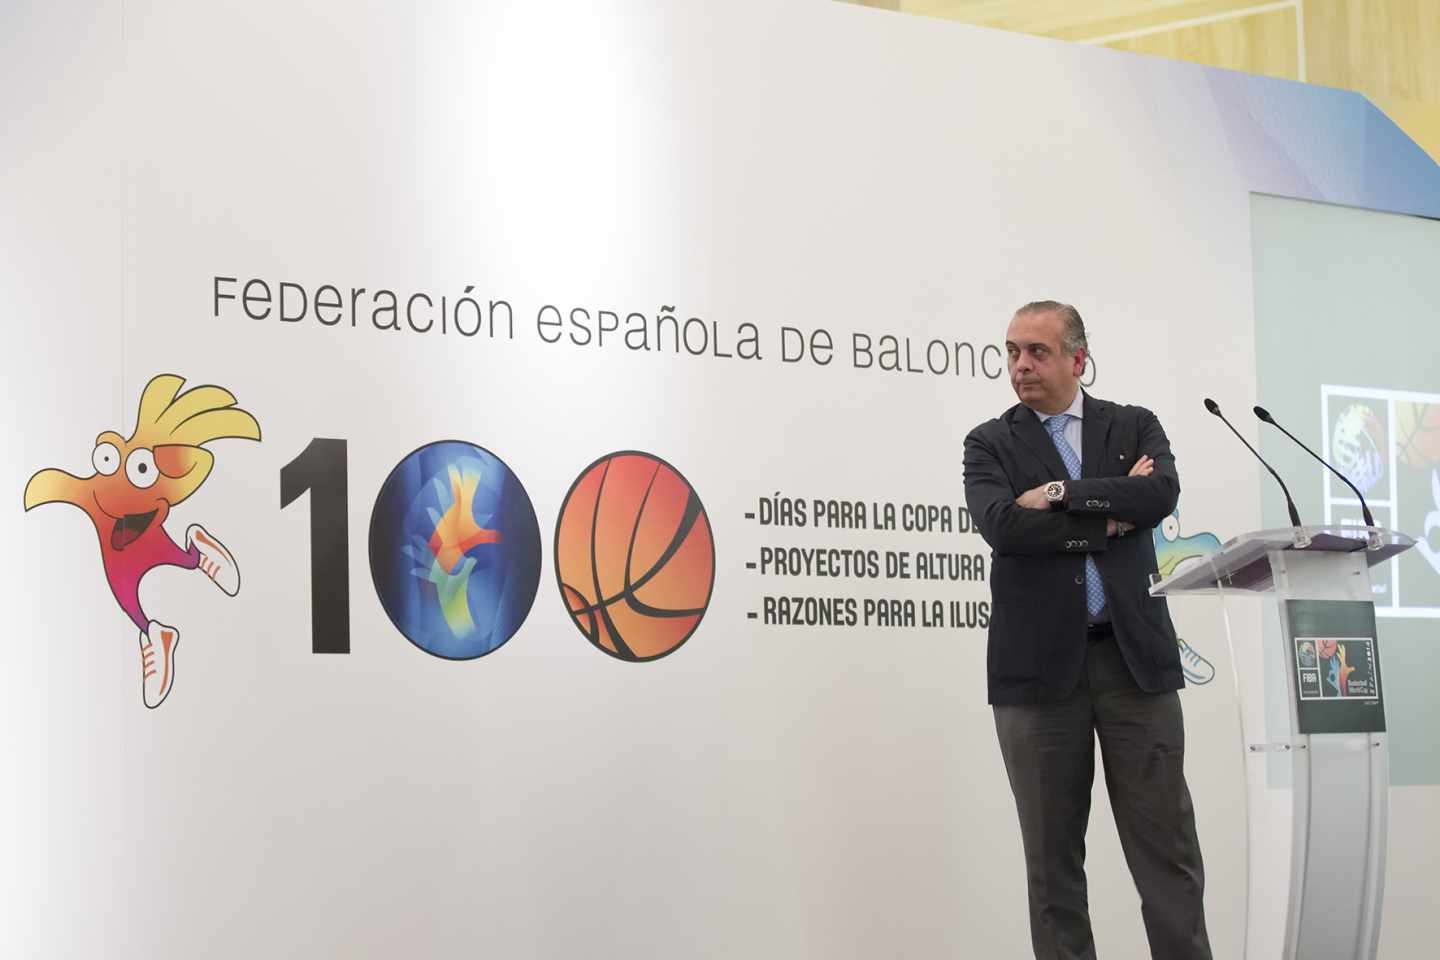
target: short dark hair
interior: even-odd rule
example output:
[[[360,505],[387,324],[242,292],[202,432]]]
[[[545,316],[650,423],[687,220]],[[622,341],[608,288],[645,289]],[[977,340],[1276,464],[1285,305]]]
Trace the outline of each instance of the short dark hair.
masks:
[[[1053,300],[1038,300],[1026,304],[1015,312],[1015,316],[1043,313],[1055,313],[1062,319],[1064,326],[1061,342],[1062,351],[1067,355],[1072,356],[1081,349],[1089,350],[1084,321],[1076,308],[1070,304]]]

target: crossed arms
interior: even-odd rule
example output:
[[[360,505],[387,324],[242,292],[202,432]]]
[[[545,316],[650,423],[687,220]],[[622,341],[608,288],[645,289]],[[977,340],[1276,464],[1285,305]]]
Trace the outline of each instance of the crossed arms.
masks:
[[[964,482],[968,506],[985,540],[1000,554],[1034,554],[1056,552],[1092,552],[1107,549],[1109,536],[1123,535],[1131,529],[1154,527],[1173,511],[1179,496],[1179,481],[1167,436],[1152,413],[1142,411],[1136,461],[1127,477],[1085,478],[1067,481],[1065,509],[1053,511],[1043,497],[1043,485],[1018,495],[983,427],[973,430],[964,443]]]

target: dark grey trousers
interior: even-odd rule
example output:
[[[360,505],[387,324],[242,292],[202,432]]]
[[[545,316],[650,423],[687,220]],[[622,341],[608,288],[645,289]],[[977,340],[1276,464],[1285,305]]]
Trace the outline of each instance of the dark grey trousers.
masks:
[[[1036,960],[1093,960],[1096,956],[1089,916],[1084,860],[1094,769],[1094,744],[1098,735],[1106,784],[1124,854],[1141,899],[1141,912],[1154,960],[1211,960],[1203,909],[1203,868],[1189,792],[1183,774],[1184,736],[1181,709],[1177,693],[1147,694],[1137,687],[1112,637],[1090,644],[1081,683],[1070,697],[1058,703],[994,706],[998,738],[1017,807],[1026,860],[1032,940]]]

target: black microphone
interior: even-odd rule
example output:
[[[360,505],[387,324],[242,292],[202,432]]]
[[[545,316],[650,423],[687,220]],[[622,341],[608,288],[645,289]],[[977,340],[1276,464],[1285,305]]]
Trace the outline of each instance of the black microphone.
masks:
[[[1254,406],[1253,411],[1259,420],[1274,426],[1329,470],[1350,488],[1360,502],[1364,521],[1368,527],[1375,527],[1374,519],[1361,493],[1351,481],[1337,469],[1323,459],[1275,420],[1270,413],[1260,406]]]
[[[1302,526],[1293,500],[1281,477],[1257,452],[1225,417],[1216,403],[1211,398],[1205,398],[1204,403],[1207,410],[1225,423],[1225,424],[1276,480],[1279,484],[1285,497],[1290,518],[1293,526],[1297,528]]]

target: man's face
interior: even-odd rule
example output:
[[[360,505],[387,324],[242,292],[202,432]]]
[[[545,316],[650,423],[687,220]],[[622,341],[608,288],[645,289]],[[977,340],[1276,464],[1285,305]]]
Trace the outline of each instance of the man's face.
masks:
[[[1060,349],[1064,323],[1057,313],[1051,311],[1014,316],[1007,329],[1006,342],[1010,380],[1018,398],[1026,405],[1045,414],[1063,413],[1073,400],[1085,362],[1085,349],[1077,350],[1074,356],[1066,356]]]

